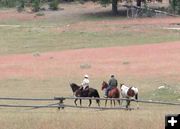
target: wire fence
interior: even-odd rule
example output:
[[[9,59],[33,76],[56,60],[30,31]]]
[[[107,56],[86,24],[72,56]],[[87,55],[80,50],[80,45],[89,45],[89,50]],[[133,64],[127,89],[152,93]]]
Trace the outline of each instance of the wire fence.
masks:
[[[4,97],[0,98],[0,100],[12,100],[23,101],[27,100],[25,101],[55,101],[55,99],[53,98],[16,98],[12,97],[14,98],[8,97]]]
[[[163,11],[156,9],[151,8],[147,6],[143,7],[141,7],[133,5],[129,5],[125,4],[127,5],[122,5],[122,6],[127,8],[127,17],[132,17],[137,18],[135,17],[150,16],[155,16],[162,15],[175,17],[179,17],[179,15],[174,14],[164,11]]]

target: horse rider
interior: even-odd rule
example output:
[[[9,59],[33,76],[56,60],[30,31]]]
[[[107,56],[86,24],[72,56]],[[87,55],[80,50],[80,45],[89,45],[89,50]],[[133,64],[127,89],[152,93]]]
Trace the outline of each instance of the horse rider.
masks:
[[[103,97],[107,97],[108,96],[108,92],[112,89],[117,87],[118,86],[118,82],[114,75],[112,74],[110,79],[108,83],[109,86],[107,88],[105,92],[105,96]]]
[[[81,84],[83,86],[79,89],[84,90],[88,90],[89,88],[89,84],[90,80],[89,82],[89,77],[86,73],[86,75],[84,75],[84,78]]]

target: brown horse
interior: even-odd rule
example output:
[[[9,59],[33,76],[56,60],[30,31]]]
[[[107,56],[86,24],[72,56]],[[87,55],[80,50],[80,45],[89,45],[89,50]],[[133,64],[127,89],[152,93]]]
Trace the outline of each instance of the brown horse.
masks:
[[[113,88],[108,92],[108,96],[106,97],[111,98],[119,98],[120,97],[120,93],[118,89],[119,88]],[[103,81],[101,89],[103,89],[101,90],[107,89],[108,85],[109,86],[107,82]],[[105,107],[107,104],[107,100],[105,100]],[[120,106],[120,100],[117,100],[119,104]],[[115,107],[115,100],[113,100],[114,104]],[[112,105],[112,99],[111,101],[111,107]]]

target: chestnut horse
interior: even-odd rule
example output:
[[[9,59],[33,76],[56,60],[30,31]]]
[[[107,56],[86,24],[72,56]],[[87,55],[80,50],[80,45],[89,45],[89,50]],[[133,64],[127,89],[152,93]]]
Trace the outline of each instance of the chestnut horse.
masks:
[[[119,98],[120,97],[120,93],[117,87],[113,88],[108,92],[108,96],[106,97],[111,98]],[[103,81],[101,89],[103,89],[101,90],[107,89],[108,85],[109,86],[107,82]],[[107,100],[105,100],[105,107],[107,104]],[[119,104],[120,106],[120,100],[117,100]],[[114,104],[115,107],[115,100],[113,100]],[[112,105],[112,99],[111,101],[111,107]]]
[[[89,88],[89,89],[84,91],[80,89],[80,85],[79,87],[78,85],[74,83],[70,83],[70,86],[72,90],[74,95],[77,97],[93,97],[100,98],[99,94],[97,90],[93,88]],[[98,105],[99,107],[100,105],[100,100],[98,99],[96,99],[96,101]],[[92,103],[91,99],[89,99],[89,107],[90,107]],[[75,99],[74,102],[77,107],[77,103],[76,103],[78,99]],[[80,98],[80,107],[82,104],[82,102]]]
[[[136,101],[137,99],[138,101],[138,89],[135,87],[129,87],[123,84],[120,84],[120,86],[122,98],[125,98],[130,99],[134,97]],[[130,100],[126,100],[127,104],[126,103],[126,108],[128,108],[130,104]],[[137,104],[137,108],[139,108],[138,103]]]

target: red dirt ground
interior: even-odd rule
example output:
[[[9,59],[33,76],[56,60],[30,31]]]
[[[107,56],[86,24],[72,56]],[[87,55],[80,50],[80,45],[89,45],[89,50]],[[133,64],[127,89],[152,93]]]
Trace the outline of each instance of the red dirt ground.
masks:
[[[175,24],[180,24],[180,18],[169,17],[166,17],[162,18],[144,18],[134,19],[118,20],[114,20],[90,21],[84,21],[76,23],[71,24],[67,26],[54,28],[52,29],[58,32],[62,32],[70,30],[87,31],[99,32],[102,31],[107,31],[109,32],[118,31],[122,29],[123,30],[126,25],[126,31],[131,25],[131,31],[133,30],[132,27],[136,30],[138,29],[142,31],[142,28],[145,27],[146,27],[146,30],[149,31],[148,29],[154,27],[154,28],[157,27],[178,27],[178,28],[180,27]],[[148,25],[149,27],[149,28],[147,27]],[[144,28],[143,30],[145,30]]]
[[[68,77],[72,75],[82,76],[83,74],[88,73],[92,77],[102,77],[114,73],[120,76],[145,77],[159,77],[170,77],[174,79],[180,80],[180,66],[179,68],[180,60],[180,41],[176,42],[172,42],[161,44],[146,45],[122,47],[100,48],[93,49],[71,50],[64,51],[60,52],[56,52],[42,53],[39,55],[33,55],[29,54],[21,55],[14,55],[0,56],[0,79],[12,78],[21,77],[25,77],[42,78],[62,76]],[[91,68],[85,68],[79,67],[84,64],[88,64]]]
[[[147,45],[135,46],[121,47],[101,48],[92,49],[72,50],[64,51],[60,52],[40,53],[40,56],[35,56],[32,54],[12,55],[0,56],[0,79],[12,78],[23,77],[44,78],[62,76],[68,77],[76,75],[78,76],[82,76],[82,74],[87,73],[92,77],[101,77],[106,76],[112,73],[121,76],[146,77],[169,77],[180,80],[180,41],[176,42],[160,44]],[[86,29],[97,28],[93,25],[117,25],[121,24],[126,25],[161,25],[165,26],[171,24],[180,23],[180,18],[166,17],[168,18],[156,18],[152,19],[148,18],[137,19],[123,20],[109,20],[101,21],[83,22],[71,24],[69,28],[74,29]],[[9,19],[26,20],[33,20],[37,18],[32,14],[22,13],[18,13],[13,10],[7,11],[0,11],[0,19],[3,20]],[[99,6],[88,6],[88,11],[92,11]],[[91,68],[81,68],[82,65],[87,65]],[[80,6],[84,6],[84,10],[87,9],[85,4]],[[101,27],[98,29],[106,29]],[[61,30],[63,28],[58,28],[59,29]]]

